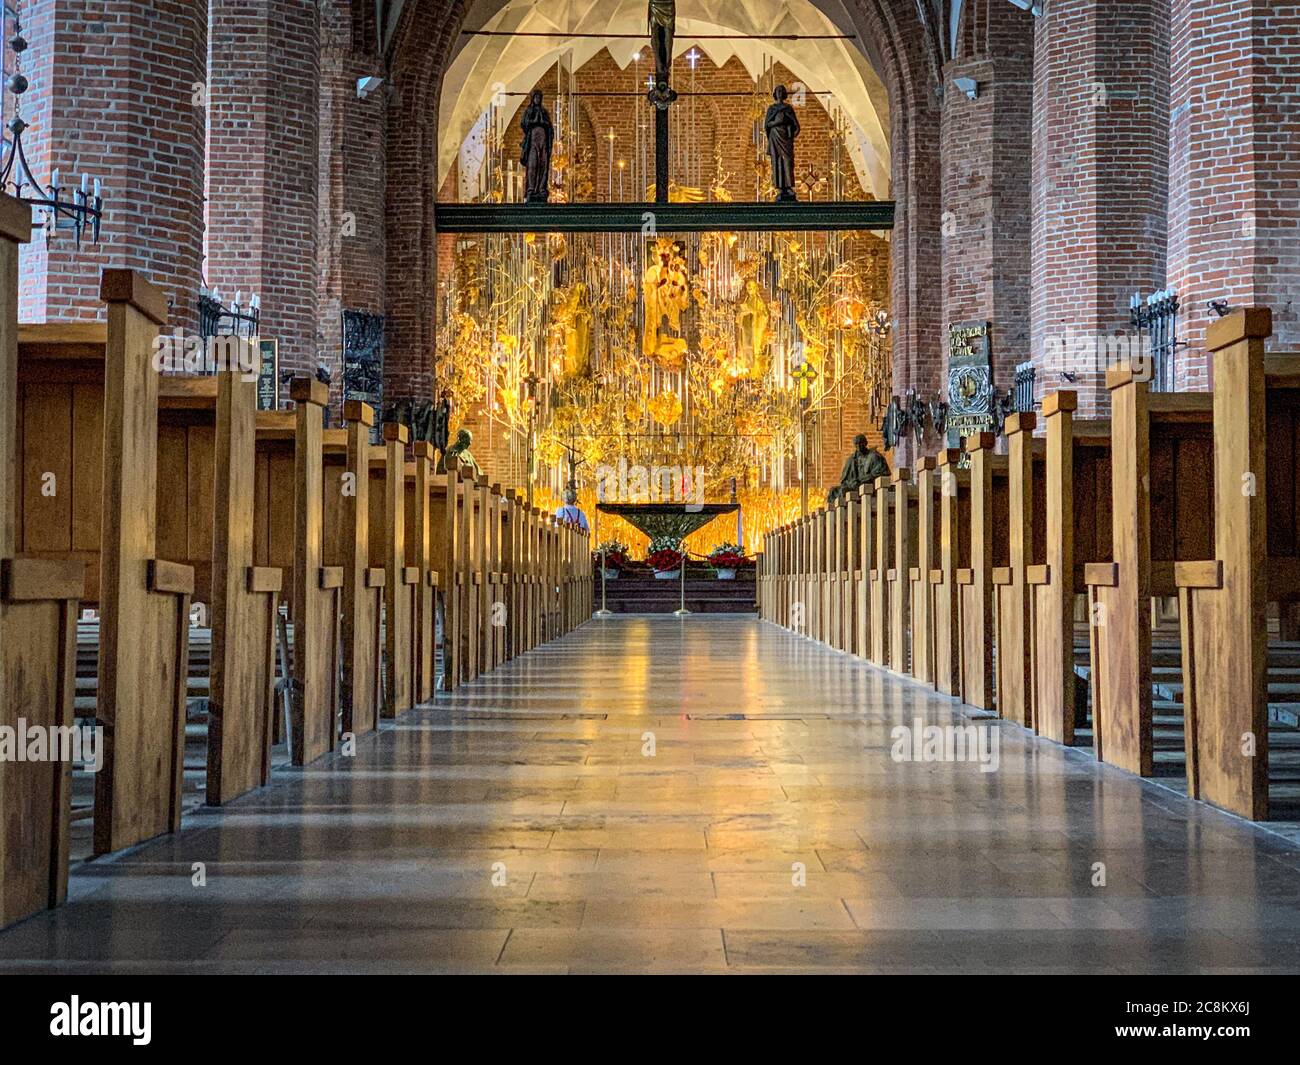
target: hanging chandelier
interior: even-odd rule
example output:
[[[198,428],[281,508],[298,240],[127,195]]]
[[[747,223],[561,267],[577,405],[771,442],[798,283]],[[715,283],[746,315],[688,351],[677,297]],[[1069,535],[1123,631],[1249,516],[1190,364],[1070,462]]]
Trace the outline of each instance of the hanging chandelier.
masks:
[[[15,70],[6,85],[15,98],[15,116],[7,125],[12,135],[12,145],[0,173],[0,189],[26,204],[41,215],[47,240],[52,238],[59,230],[74,232],[78,248],[88,230],[92,241],[98,243],[103,208],[101,179],[95,178],[92,188],[86,175],[82,175],[79,188],[69,189],[61,186],[59,169],[53,169],[49,186],[45,186],[33,175],[26,157],[22,137],[29,126],[21,117],[21,98],[30,86],[21,69],[21,58],[28,47],[19,22],[15,20],[15,32],[9,43],[15,55]]]

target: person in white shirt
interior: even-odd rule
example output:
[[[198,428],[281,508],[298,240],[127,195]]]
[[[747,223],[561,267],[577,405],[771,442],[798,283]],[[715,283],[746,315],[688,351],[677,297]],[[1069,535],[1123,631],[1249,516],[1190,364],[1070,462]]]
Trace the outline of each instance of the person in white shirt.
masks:
[[[577,504],[577,491],[569,487],[563,494],[564,503],[556,512],[556,519],[576,524],[585,532],[590,532],[589,525],[584,513]]]

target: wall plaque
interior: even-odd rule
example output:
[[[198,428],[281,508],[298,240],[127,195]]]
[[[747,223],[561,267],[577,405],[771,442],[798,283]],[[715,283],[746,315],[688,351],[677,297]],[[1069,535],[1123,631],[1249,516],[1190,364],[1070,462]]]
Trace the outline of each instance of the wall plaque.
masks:
[[[991,322],[966,322],[951,325],[949,331],[948,400],[946,426],[949,447],[960,447],[961,439],[977,433],[993,431],[995,424],[994,410],[996,397],[992,376],[991,341]]]

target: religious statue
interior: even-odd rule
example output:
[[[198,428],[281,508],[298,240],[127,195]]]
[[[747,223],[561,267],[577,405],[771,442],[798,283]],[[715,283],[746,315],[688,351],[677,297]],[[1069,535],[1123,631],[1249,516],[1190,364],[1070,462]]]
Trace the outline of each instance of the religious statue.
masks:
[[[647,17],[652,49],[655,62],[655,80],[657,85],[667,86],[670,78],[675,28],[675,0],[649,0]]]
[[[560,375],[564,380],[586,375],[590,369],[591,331],[592,313],[587,303],[585,282],[578,281],[573,284],[557,310],[556,318],[563,335],[563,356]]]
[[[682,312],[689,304],[688,283],[684,261],[671,240],[662,237],[656,241],[655,261],[646,271],[643,277],[644,323],[642,350],[645,355],[655,356],[663,349],[667,356],[674,358],[685,352],[685,341],[678,337],[660,336],[660,326],[665,317],[673,332],[680,332]]]
[[[434,409],[431,428],[430,441],[436,450],[442,455],[447,451],[449,440],[449,432],[451,412],[451,402],[449,390],[444,389],[437,405]]]
[[[447,472],[454,467],[469,467],[476,479],[481,476],[481,470],[469,449],[472,442],[472,434],[470,430],[463,428],[458,431],[456,441],[444,454],[438,466],[439,472]]]
[[[549,114],[542,103],[543,93],[535,88],[530,95],[529,103],[521,119],[523,138],[520,161],[525,170],[525,203],[546,203],[549,198],[551,159],[554,137],[554,128]]]
[[[787,101],[788,93],[784,85],[777,85],[773,91],[774,102],[767,110],[763,127],[767,135],[772,184],[777,190],[776,202],[793,202],[797,200],[794,189],[795,179],[794,142],[801,129],[793,107]]]
[[[760,378],[764,376],[767,368],[764,357],[768,344],[770,332],[771,309],[755,281],[748,280],[745,287],[745,296],[737,312],[737,361],[742,365],[749,376]]]
[[[880,476],[888,476],[890,472],[887,462],[881,454],[870,447],[867,437],[863,434],[858,434],[854,439],[855,450],[846,460],[839,485],[832,488],[828,495],[827,503],[833,503],[849,492],[855,491],[863,485],[874,485],[875,479]]]

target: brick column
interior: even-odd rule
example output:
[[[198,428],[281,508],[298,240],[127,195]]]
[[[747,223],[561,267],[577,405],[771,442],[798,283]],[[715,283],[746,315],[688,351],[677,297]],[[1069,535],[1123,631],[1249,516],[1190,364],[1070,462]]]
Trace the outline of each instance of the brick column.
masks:
[[[346,309],[382,315],[385,310],[385,177],[387,142],[386,104],[389,88],[388,82],[362,99],[357,96],[358,78],[385,75],[378,58],[357,49],[357,40],[364,40],[353,5],[333,1],[322,6],[320,80],[318,229],[321,267],[318,277],[317,328],[320,359],[334,371],[334,401],[341,400],[342,366],[341,312]]]
[[[1029,357],[1031,130],[1033,41],[1033,17],[1005,2],[986,9],[976,31],[968,36],[956,58],[945,66],[942,129],[943,329],[962,321],[992,321],[994,383],[1004,389],[1012,388],[1015,366]],[[954,83],[962,78],[976,81],[978,97],[973,100]]]
[[[1063,387],[1062,371],[1078,375],[1068,386],[1079,391],[1081,416],[1106,408],[1108,398],[1093,360],[1061,352],[1070,337],[1098,338],[1127,332],[1129,299],[1134,291],[1149,292],[1163,287],[1165,270],[1165,210],[1168,166],[1167,123],[1168,0],[1053,0],[1035,26],[1033,153],[1033,218],[1031,344],[1034,361],[1040,366],[1040,389]]]
[[[33,127],[26,136],[29,158],[38,179],[48,182],[55,167],[66,185],[84,174],[103,180],[106,206],[101,243],[77,250],[71,237],[62,233],[49,243],[40,234],[21,254],[21,316],[28,321],[92,319],[103,315],[99,294],[100,273],[105,266],[138,269],[167,291],[173,324],[196,327],[203,226],[204,114],[202,105],[207,43],[207,2],[200,0],[31,0],[23,6],[23,30],[31,46],[24,63],[32,87],[23,99],[24,114]]]
[[[262,297],[262,336],[279,340],[281,370],[313,371],[317,364],[317,275],[320,55],[318,6],[315,0],[212,0],[207,241],[207,280],[227,301],[238,290]],[[341,376],[335,367],[335,389]]]
[[[1169,283],[1179,294],[1185,317],[1180,336],[1190,344],[1178,361],[1178,387],[1209,388],[1209,361],[1204,345],[1205,329],[1216,315],[1206,307],[1211,299],[1226,299],[1233,306],[1267,305],[1274,311],[1274,347],[1283,351],[1300,345],[1300,97],[1300,3],[1271,0],[1172,0],[1170,120]]]

